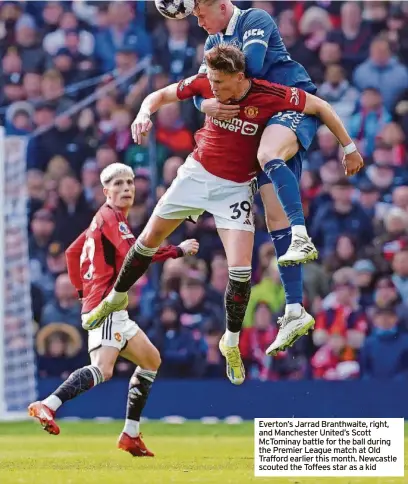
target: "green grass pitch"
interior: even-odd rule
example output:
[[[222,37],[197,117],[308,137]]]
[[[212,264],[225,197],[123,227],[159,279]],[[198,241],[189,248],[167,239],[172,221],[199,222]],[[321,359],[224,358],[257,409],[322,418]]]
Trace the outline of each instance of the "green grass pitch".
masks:
[[[145,442],[156,454],[156,458],[132,458],[129,454],[116,449],[116,440],[122,428],[122,422],[101,423],[89,421],[75,422],[61,421],[61,435],[49,436],[35,422],[0,423],[0,484],[165,484],[169,483],[242,484],[257,482],[266,482],[274,484],[389,484],[408,483],[408,472],[405,478],[255,478],[253,468],[253,423],[231,425],[221,424],[209,425],[193,422],[177,425],[158,422],[147,422],[142,424]],[[406,432],[405,466],[408,470],[408,432]]]

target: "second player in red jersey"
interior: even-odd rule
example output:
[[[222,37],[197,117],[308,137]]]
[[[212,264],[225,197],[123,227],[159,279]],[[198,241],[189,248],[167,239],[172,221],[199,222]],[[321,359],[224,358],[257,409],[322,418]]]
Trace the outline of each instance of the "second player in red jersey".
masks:
[[[87,313],[97,306],[100,302],[110,291],[114,283],[128,251],[136,241],[125,216],[122,211],[105,203],[97,212],[89,228],[80,235],[71,245],[66,252],[68,272],[72,283],[79,293],[83,301],[82,312]],[[171,245],[159,249],[153,258],[153,262],[164,261],[169,258],[181,257],[185,255],[181,247]]]
[[[271,83],[263,80],[251,79],[248,90],[241,99],[233,100],[230,104],[238,104],[240,108],[239,115],[233,119],[221,121],[210,116],[206,116],[204,127],[196,132],[195,137],[196,146],[192,156],[203,165],[206,170],[218,177],[240,183],[250,180],[261,170],[257,159],[257,152],[263,131],[272,116],[282,111],[289,110],[303,112],[306,104],[306,93],[301,90]],[[210,82],[206,74],[199,74],[179,83],[177,87],[177,96],[179,100],[189,99],[197,95],[206,98],[214,97]]]
[[[139,433],[140,418],[161,361],[159,353],[139,326],[130,319],[126,310],[127,304],[123,304],[103,321],[100,327],[88,333],[88,348],[92,364],[76,370],[50,395],[42,401],[34,402],[29,406],[29,415],[36,418],[48,433],[56,435],[61,431],[55,420],[55,413],[61,405],[111,378],[114,366],[119,355],[138,366],[130,380],[125,425],[117,443],[118,447],[134,456],[151,456],[155,455],[145,446]],[[70,247],[67,252],[68,270],[72,282],[83,301],[83,315],[97,306],[110,289],[127,254],[133,246],[134,237],[127,222],[126,217],[133,203],[135,194],[134,174],[131,168],[123,164],[113,163],[105,168],[101,174],[101,180],[106,198],[106,203],[96,214],[90,226]],[[156,251],[155,261],[196,253],[198,249],[198,243],[194,240],[184,241],[179,247],[171,246]]]

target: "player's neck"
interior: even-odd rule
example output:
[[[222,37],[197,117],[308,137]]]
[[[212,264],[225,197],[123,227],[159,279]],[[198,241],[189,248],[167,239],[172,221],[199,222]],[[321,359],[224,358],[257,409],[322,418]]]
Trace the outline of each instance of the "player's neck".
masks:
[[[226,5],[226,20],[224,28],[223,27],[222,31],[224,34],[231,20],[234,13],[234,6],[231,2],[227,2]]]
[[[107,206],[108,205],[113,209],[116,211],[122,212],[125,217],[127,218],[130,210],[130,207],[124,208],[118,207],[113,204],[113,203],[108,200],[106,202]]]
[[[238,102],[236,101],[241,101],[248,93],[250,89],[252,84],[250,79],[244,79],[244,82],[243,80],[242,85],[239,91],[235,93],[232,100]]]

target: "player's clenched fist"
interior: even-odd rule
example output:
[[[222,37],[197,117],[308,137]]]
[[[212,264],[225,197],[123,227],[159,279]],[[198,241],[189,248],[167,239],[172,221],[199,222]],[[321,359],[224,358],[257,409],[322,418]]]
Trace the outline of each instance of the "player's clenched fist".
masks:
[[[221,120],[226,120],[237,117],[239,115],[240,109],[238,105],[232,105],[223,104],[214,98],[212,99],[206,99],[202,102],[201,107],[201,111],[210,116],[216,119]]]
[[[359,172],[362,167],[364,166],[364,162],[362,157],[358,151],[354,151],[354,152],[349,154],[345,154],[342,163],[344,167],[346,176],[352,176]]]
[[[142,136],[145,136],[152,126],[152,121],[151,121],[149,113],[144,112],[140,111],[133,122],[131,126],[132,137],[134,142],[141,145],[142,140]]]
[[[199,243],[197,240],[193,239],[189,239],[184,241],[179,245],[185,255],[196,255],[199,249]]]

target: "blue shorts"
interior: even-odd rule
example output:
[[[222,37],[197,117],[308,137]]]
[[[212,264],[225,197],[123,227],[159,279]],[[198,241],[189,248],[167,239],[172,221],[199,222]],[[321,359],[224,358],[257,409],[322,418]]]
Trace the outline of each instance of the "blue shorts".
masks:
[[[300,144],[300,148],[297,154],[287,162],[287,165],[295,175],[299,183],[300,182],[302,171],[302,164],[308,150],[315,136],[320,123],[319,119],[314,116],[305,115],[305,114],[293,111],[283,111],[273,116],[268,122],[267,126],[278,124],[290,128],[296,135]],[[258,187],[260,187],[271,182],[263,170],[258,176]]]

